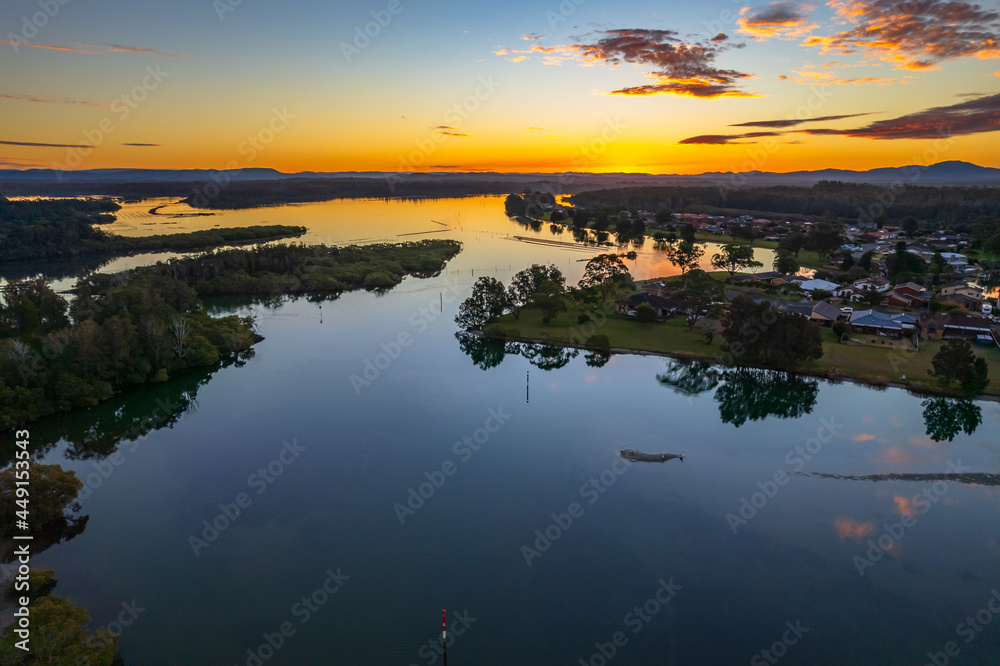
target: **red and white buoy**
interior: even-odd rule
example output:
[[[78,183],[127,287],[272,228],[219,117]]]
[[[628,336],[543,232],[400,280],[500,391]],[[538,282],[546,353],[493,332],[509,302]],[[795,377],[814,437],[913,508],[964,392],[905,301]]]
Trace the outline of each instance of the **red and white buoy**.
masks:
[[[447,636],[446,627],[446,610],[442,609],[442,637],[443,659],[443,665],[447,666],[447,657],[446,634]]]

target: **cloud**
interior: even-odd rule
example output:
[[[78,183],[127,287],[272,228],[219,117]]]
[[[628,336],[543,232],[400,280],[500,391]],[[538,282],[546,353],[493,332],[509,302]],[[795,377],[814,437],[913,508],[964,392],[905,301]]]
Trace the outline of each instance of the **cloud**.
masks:
[[[185,55],[179,55],[144,47],[133,47],[106,43],[102,45],[86,44],[79,44],[73,47],[39,44],[14,40],[0,40],[0,43],[7,44],[17,47],[26,47],[93,55],[99,55],[103,53],[133,53],[176,58],[189,58]],[[102,51],[100,46],[107,47]]]
[[[134,53],[159,56],[184,59],[190,56],[174,54],[168,52],[156,50],[150,48],[138,47],[132,47],[115,44],[104,44],[109,47],[109,51],[113,53],[120,52]]]
[[[772,38],[785,39],[793,39],[804,35],[819,27],[816,23],[810,23],[808,13],[813,7],[792,2],[773,2],[766,7],[745,7],[740,12],[740,17],[737,22],[739,32],[760,40]]]
[[[552,131],[547,129],[539,127],[528,127],[525,129],[535,131],[546,131],[544,132]]]
[[[875,435],[865,433],[857,435],[853,438],[853,441],[858,442],[870,441],[875,439]]]
[[[161,144],[151,143],[122,143],[121,146],[140,147],[161,147]]]
[[[98,108],[111,108],[113,104],[84,100],[76,100],[65,98],[42,97],[38,96],[18,94],[0,94],[0,98],[47,104],[67,104],[88,106]]]
[[[841,77],[830,71],[816,71],[813,65],[805,65],[802,69],[793,70],[793,76],[785,75],[778,76],[779,80],[809,85],[862,85],[871,84],[886,85],[897,82],[904,83],[909,77],[896,78],[880,77]]]
[[[520,36],[522,40],[531,41],[535,41],[543,39],[546,36],[541,34],[535,33],[531,33]]]
[[[0,43],[8,44],[17,47],[23,46],[33,48],[71,52],[95,55],[101,53],[98,51],[85,50],[90,46],[74,47],[67,47],[51,45],[35,44],[13,40],[0,40]]]
[[[846,539],[859,540],[874,533],[874,526],[872,522],[866,522],[856,521],[847,517],[840,517],[835,520],[834,527],[838,537],[842,540]]]
[[[471,135],[464,133],[458,131],[458,128],[443,125],[432,127],[431,129],[433,133],[449,136],[460,137],[471,137]]]
[[[745,145],[758,142],[754,141],[739,141],[743,139],[751,139],[765,137],[783,136],[783,132],[751,132],[749,133],[730,135],[702,135],[686,138],[677,143],[687,145],[693,144],[710,145]]]
[[[831,0],[827,4],[835,9],[838,20],[852,28],[830,35],[809,37],[802,43],[806,46],[820,46],[823,53],[832,52],[844,54],[861,53],[868,57],[896,64],[896,69],[919,71],[939,68],[939,63],[965,57],[1000,58],[1000,13],[961,0],[912,0],[906,3],[895,0]]]
[[[0,144],[5,145],[33,147],[58,148],[88,148],[93,147],[88,145],[68,144],[41,143],[39,142],[23,142],[0,140]]]
[[[1000,130],[1000,93],[988,96],[972,99],[948,106],[936,107],[891,119],[876,121],[860,128],[844,130],[822,129],[805,129],[797,131],[818,135],[835,135],[883,140],[894,139],[917,139],[940,138],[945,136],[975,134]]]
[[[731,48],[742,48],[742,44],[731,44],[727,35],[720,33],[710,39],[688,43],[681,39],[676,31],[649,29],[617,29],[596,32],[596,38],[579,44],[548,47],[537,44],[526,50],[499,49],[495,55],[510,56],[516,61],[539,55],[545,64],[558,65],[570,60],[584,65],[604,64],[615,67],[627,63],[647,68],[646,76],[652,83],[613,90],[608,94],[641,96],[671,94],[702,98],[733,97],[754,97],[759,96],[741,89],[737,83],[754,75],[734,70],[717,68],[715,64],[716,57]]]
[[[801,119],[794,118],[788,119],[756,121],[751,121],[729,125],[732,127],[753,127],[784,128],[791,127],[806,123],[822,122],[839,120],[870,115],[871,111],[867,113],[862,113],[842,115],[824,116],[815,118]]]

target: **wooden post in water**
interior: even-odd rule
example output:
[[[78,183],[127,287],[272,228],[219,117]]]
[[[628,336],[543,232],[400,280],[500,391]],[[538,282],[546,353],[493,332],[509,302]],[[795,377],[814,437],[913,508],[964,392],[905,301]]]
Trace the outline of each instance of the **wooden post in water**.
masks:
[[[530,371],[526,371],[526,404],[530,404]]]
[[[447,666],[447,655],[446,632],[446,610],[442,609],[442,638],[443,658],[443,662],[444,666]]]

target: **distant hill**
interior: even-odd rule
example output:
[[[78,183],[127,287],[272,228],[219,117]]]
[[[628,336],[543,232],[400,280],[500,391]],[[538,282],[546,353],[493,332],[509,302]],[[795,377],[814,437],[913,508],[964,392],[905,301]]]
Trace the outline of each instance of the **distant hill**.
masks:
[[[958,161],[947,161],[928,166],[887,167],[862,171],[830,169],[781,173],[753,171],[743,173],[713,172],[693,175],[625,173],[580,173],[425,172],[408,174],[385,172],[309,172],[287,173],[268,168],[237,169],[225,172],[209,169],[170,170],[164,169],[98,169],[75,171],[60,171],[49,169],[0,170],[0,195],[66,196],[95,194],[125,196],[187,196],[196,184],[227,181],[237,183],[272,183],[294,179],[299,182],[335,181],[360,183],[365,181],[406,182],[410,196],[416,183],[459,186],[467,194],[474,194],[543,186],[567,193],[612,187],[647,186],[678,184],[715,186],[738,179],[739,187],[784,185],[809,186],[821,181],[880,184],[899,182],[904,184],[942,186],[947,185],[1000,186],[1000,169]]]

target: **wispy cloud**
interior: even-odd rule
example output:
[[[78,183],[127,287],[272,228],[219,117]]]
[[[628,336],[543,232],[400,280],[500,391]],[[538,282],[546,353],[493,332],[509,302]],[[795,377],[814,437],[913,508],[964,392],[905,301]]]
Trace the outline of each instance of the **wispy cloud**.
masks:
[[[540,127],[528,127],[525,129],[533,131],[543,131],[547,132],[551,130]]]
[[[150,143],[122,143],[121,146],[138,147],[160,147],[162,144]]]
[[[1000,13],[975,4],[958,0],[915,0],[908,2],[893,0],[832,0],[826,4],[834,8],[840,22],[854,27],[826,36],[810,36],[802,43],[807,46],[820,46],[822,51],[846,54],[861,53],[869,57],[895,64],[897,69],[919,71],[939,68],[939,63],[965,57],[1000,58]]]
[[[180,55],[144,47],[133,47],[114,44],[105,44],[109,49],[110,52],[115,53],[121,52],[126,53],[133,53],[159,56],[183,59],[190,57],[186,55]]]
[[[438,134],[456,137],[464,137],[468,138],[472,136],[466,133],[459,132],[457,127],[440,125],[431,128],[432,132]]]
[[[819,27],[817,23],[810,23],[809,12],[813,10],[812,6],[791,2],[773,2],[765,7],[746,7],[741,10],[740,17],[737,22],[739,32],[760,40],[773,38],[786,39],[793,39],[804,35]]]
[[[0,94],[0,98],[46,104],[63,104],[87,106],[97,108],[111,108],[112,104],[85,100],[77,100],[66,98],[59,98],[18,94]]]
[[[730,125],[732,127],[755,127],[778,128],[785,128],[797,126],[802,124],[832,121],[864,116],[873,114],[873,112],[839,115],[825,116],[807,119],[800,119],[794,118],[744,122]]]
[[[94,47],[88,46],[69,47],[61,46],[40,44],[36,44],[28,42],[23,42],[12,40],[0,40],[0,43],[8,44],[19,47],[26,47],[51,50],[71,52],[85,54],[96,55],[100,54],[100,51],[87,50]]]
[[[757,132],[738,134],[699,135],[681,140],[680,144],[737,145],[754,142],[746,140],[767,136],[781,136],[798,133],[823,136],[838,136],[879,140],[920,139],[932,139],[956,135],[966,135],[1000,131],[1000,93],[976,98],[951,105],[932,108],[890,119],[874,121],[864,126],[850,129],[804,128],[793,129],[783,132]],[[775,120],[743,123],[733,126],[777,128],[792,127],[802,123],[795,121]],[[845,116],[829,116],[815,119],[808,122],[815,122],[860,116],[869,114],[853,114]]]
[[[24,142],[0,140],[0,144],[5,145],[29,147],[60,148],[85,148],[92,147],[87,145],[71,144],[41,143],[43,142]]]
[[[188,55],[180,55],[145,47],[133,47],[115,44],[77,44],[73,46],[64,46],[41,44],[11,40],[0,40],[0,43],[21,47],[67,52],[91,55],[99,55],[107,53],[129,53],[176,58],[188,58]]]
[[[537,43],[527,50],[500,49],[496,55],[512,56],[512,60],[523,60],[531,56],[539,56],[547,64],[558,64],[570,60],[584,65],[605,64],[615,67],[624,63],[638,65],[647,69],[645,75],[652,83],[613,90],[608,94],[640,96],[670,94],[705,98],[758,96],[741,89],[737,83],[754,75],[730,69],[721,69],[715,65],[716,57],[731,48],[742,48],[744,44],[731,44],[727,35],[721,33],[710,39],[686,42],[674,30],[636,29],[599,30],[592,38],[579,38],[580,44],[545,47]]]

